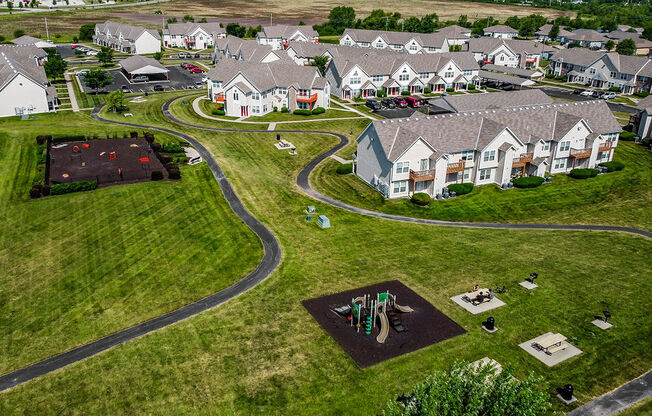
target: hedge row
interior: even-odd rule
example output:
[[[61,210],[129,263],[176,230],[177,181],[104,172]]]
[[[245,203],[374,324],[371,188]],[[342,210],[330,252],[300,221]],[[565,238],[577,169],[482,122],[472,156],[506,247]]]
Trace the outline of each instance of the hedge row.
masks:
[[[456,193],[457,196],[467,194],[471,192],[474,186],[472,183],[461,183],[459,184],[454,184],[448,185],[448,186],[449,191],[452,191]]]
[[[607,162],[601,163],[598,165],[606,167],[608,172],[620,171],[621,170],[625,167],[625,163],[618,161],[610,161],[612,162]]]
[[[588,178],[597,176],[598,172],[596,169],[584,168],[577,168],[570,171],[569,175],[574,178],[579,179],[586,179]]]
[[[55,185],[51,186],[50,191],[50,195],[58,195],[70,193],[77,192],[87,191],[96,189],[98,185],[98,181],[84,181],[80,182],[76,182],[60,184]]]
[[[539,186],[546,180],[542,177],[538,176],[529,176],[513,179],[512,182],[516,188],[534,188]]]
[[[619,138],[620,140],[627,141],[633,141],[636,135],[636,133],[627,131],[624,131],[620,133]]]
[[[421,206],[426,206],[430,203],[431,199],[429,195],[426,193],[419,192],[421,193],[414,193],[412,196],[411,201],[415,204]]]
[[[336,172],[343,175],[352,173],[353,169],[353,167],[352,163],[347,163],[349,164],[341,164],[337,167]]]
[[[210,112],[214,115],[224,116],[225,115],[225,111],[224,110],[214,109]]]

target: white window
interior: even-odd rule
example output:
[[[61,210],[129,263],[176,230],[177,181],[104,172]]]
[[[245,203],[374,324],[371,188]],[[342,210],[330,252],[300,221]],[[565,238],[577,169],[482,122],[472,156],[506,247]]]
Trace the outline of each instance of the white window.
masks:
[[[496,151],[494,150],[490,150],[492,151],[488,151],[484,152],[483,159],[485,162],[490,161],[494,161],[495,159],[495,155]]]
[[[407,181],[395,181],[394,183],[393,181],[394,187],[394,193],[402,193],[406,192],[407,188]]]
[[[401,173],[405,173],[409,172],[409,162],[400,162],[396,164],[396,172],[397,174]]]
[[[381,49],[384,47],[383,43],[379,41],[379,42],[376,43],[375,47]]]
[[[260,114],[260,106],[255,106],[257,105],[253,106],[252,107],[252,113],[258,114],[259,112]]]
[[[487,180],[491,178],[491,169],[480,169],[480,173],[479,180]]]
[[[570,148],[570,141],[564,141],[560,143],[560,151],[568,151]]]
[[[233,99],[236,101],[239,100],[239,95],[237,91],[234,91],[233,95]]]
[[[347,40],[346,40],[342,43],[346,46],[351,46],[351,41]]]
[[[473,150],[467,150],[461,152],[461,160],[468,161],[472,161],[474,152]]]
[[[472,75],[472,70],[464,70],[463,73],[465,76],[469,76]]]
[[[471,168],[465,168],[464,173],[464,179],[466,180],[470,179]]]
[[[603,160],[607,158],[608,156],[608,152],[600,152],[598,155],[598,159]]]
[[[559,158],[554,160],[554,168],[557,169],[561,169],[565,167],[566,158]]]
[[[542,151],[549,151],[550,147],[550,141],[545,141],[542,146]]]
[[[268,108],[267,104],[264,104],[263,107],[263,113],[266,113]]]
[[[610,72],[610,76],[611,78],[615,78],[617,77],[617,73],[615,72]]]
[[[415,44],[411,44],[409,49],[412,51],[416,51],[417,49],[417,45]]]
[[[417,192],[425,190],[427,187],[427,182],[425,181],[420,181],[415,184],[415,189]]]
[[[594,68],[590,68],[590,74],[594,74],[596,73],[596,69]]]
[[[504,61],[504,55],[500,55],[500,61]]]
[[[383,80],[383,75],[373,75],[372,77],[372,81],[377,82],[379,82]]]
[[[436,47],[430,46],[428,47],[428,51],[433,52],[434,52],[438,49]]]
[[[454,72],[450,71],[451,72],[445,72],[444,77],[447,78],[452,78],[454,76]]]
[[[419,73],[419,77],[423,79],[428,78],[429,78],[429,73],[425,72],[421,72],[423,73]]]
[[[253,92],[252,95],[252,99],[257,100],[261,99],[260,98],[260,94],[256,92]]]
[[[361,79],[358,75],[357,77],[351,77],[350,82],[351,85],[354,85],[361,84]]]
[[[408,81],[409,77],[409,75],[407,74],[400,74],[399,77],[399,81]]]

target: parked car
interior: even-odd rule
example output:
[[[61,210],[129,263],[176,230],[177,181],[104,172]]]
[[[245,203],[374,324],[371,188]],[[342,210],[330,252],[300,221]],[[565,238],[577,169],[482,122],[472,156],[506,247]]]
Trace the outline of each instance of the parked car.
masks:
[[[91,50],[87,52],[86,51],[86,55],[90,56],[94,56],[98,55],[98,51]]]
[[[382,109],[381,103],[378,101],[372,98],[366,100],[365,105],[370,108],[370,109],[375,111],[378,110]]]
[[[199,89],[204,88],[205,83],[201,81],[197,81],[195,83],[194,82],[195,88]]]
[[[153,86],[153,91],[164,91],[164,87],[162,85],[158,84]]]
[[[408,104],[406,100],[402,97],[394,97],[393,100],[395,103],[397,107],[405,108]]]
[[[602,91],[598,90],[594,90],[592,94],[592,96],[596,98],[600,98],[603,93]]]
[[[131,91],[129,87],[125,85],[124,84],[121,88],[121,91],[124,93],[130,93]]]
[[[190,64],[186,66],[185,69],[190,70],[194,68],[198,68],[198,66],[193,64]]]
[[[585,89],[577,88],[579,89],[575,89],[573,92],[573,94],[580,94],[585,91]]]
[[[180,64],[180,67],[184,69],[188,69],[190,67],[194,66],[194,65],[187,62],[184,62]]]
[[[195,68],[191,68],[190,71],[192,73],[203,73],[206,71],[202,69],[197,67],[193,67]]]
[[[70,47],[73,49],[75,49],[79,48],[80,45],[74,44]]]
[[[90,71],[89,69],[83,69],[79,71],[75,75],[82,76]]]
[[[381,105],[386,107],[392,109],[396,107],[396,104],[393,99],[389,98],[385,98],[381,100]]]
[[[588,97],[593,95],[593,91],[591,90],[585,90],[580,93],[581,96],[584,96]]]
[[[409,96],[405,97],[405,100],[409,106],[413,108],[417,108],[421,107],[422,103],[421,99],[412,96]]]
[[[203,76],[202,78],[202,82],[208,82],[208,78],[207,76]]]
[[[604,92],[601,96],[600,98],[605,99],[605,100],[612,99],[617,97],[617,94],[614,92]]]
[[[145,82],[149,81],[149,79],[147,75],[138,75],[132,78],[132,82]]]
[[[186,54],[182,52],[180,52],[179,51],[178,56],[180,59],[184,59],[186,56]],[[182,63],[181,65],[183,66],[184,64]]]
[[[201,57],[202,56],[198,53],[197,52],[194,56],[195,59],[200,59]]]

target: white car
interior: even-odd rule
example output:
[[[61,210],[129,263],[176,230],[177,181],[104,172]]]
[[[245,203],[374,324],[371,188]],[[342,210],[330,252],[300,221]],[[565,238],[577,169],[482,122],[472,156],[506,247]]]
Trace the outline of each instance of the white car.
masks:
[[[617,97],[617,94],[614,92],[606,92],[602,94],[600,98],[607,100],[609,99],[613,99]]]
[[[586,90],[582,92],[579,94],[582,96],[591,96],[593,95],[593,91],[591,90]]]
[[[94,50],[86,52],[86,55],[90,56],[94,56],[98,55],[98,51],[95,51]]]
[[[201,81],[204,82],[208,82],[208,78],[207,76],[203,76]]]
[[[82,76],[90,71],[89,69],[83,69],[79,71],[75,75]]]

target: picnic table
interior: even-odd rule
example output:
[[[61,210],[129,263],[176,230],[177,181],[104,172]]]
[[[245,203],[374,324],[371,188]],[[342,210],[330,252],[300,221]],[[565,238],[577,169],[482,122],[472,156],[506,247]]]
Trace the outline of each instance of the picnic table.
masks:
[[[565,342],[567,338],[561,334],[557,333],[558,334],[553,334],[547,335],[535,342],[538,347],[549,355],[550,355],[558,351],[566,349],[567,345]]]
[[[483,295],[483,298],[482,302],[487,302],[491,300],[492,296],[490,296],[490,290],[486,288],[482,288],[477,290],[468,292],[465,296],[466,300],[474,304],[475,306],[476,302],[475,299],[477,299],[479,295]]]

